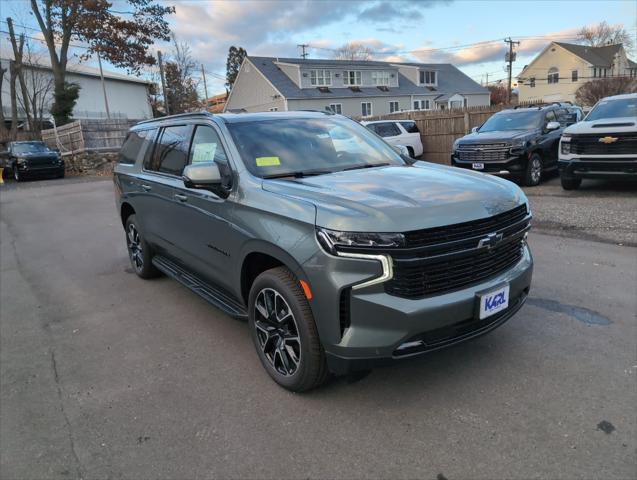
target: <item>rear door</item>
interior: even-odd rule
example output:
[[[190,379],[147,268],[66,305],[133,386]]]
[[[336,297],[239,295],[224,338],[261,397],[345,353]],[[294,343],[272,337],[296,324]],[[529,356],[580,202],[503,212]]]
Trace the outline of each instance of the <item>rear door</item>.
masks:
[[[142,223],[146,235],[159,250],[178,260],[181,260],[181,252],[177,242],[176,224],[179,213],[178,201],[175,197],[176,192],[175,188],[184,184],[181,176],[187,161],[189,141],[193,126],[187,124],[165,126],[160,129],[154,150],[146,159],[139,177],[140,189],[143,194],[137,204],[141,204],[139,216],[143,218]]]
[[[188,164],[215,162],[218,166],[223,178],[223,186],[211,190],[188,188],[182,183],[175,188],[175,196],[178,201],[175,226],[178,244],[189,269],[198,273],[209,281],[230,289],[231,283],[232,261],[236,260],[236,250],[240,244],[238,230],[233,228],[231,218],[233,210],[233,172],[227,154],[227,148],[220,132],[215,126],[207,123],[195,125],[189,150]]]

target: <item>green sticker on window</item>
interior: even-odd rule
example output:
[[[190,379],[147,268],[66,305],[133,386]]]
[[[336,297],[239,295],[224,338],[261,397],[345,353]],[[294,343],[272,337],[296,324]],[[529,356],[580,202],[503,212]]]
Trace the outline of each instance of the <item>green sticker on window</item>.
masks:
[[[277,166],[280,165],[280,161],[279,157],[274,156],[276,157],[257,157],[256,160],[256,165],[259,167]]]

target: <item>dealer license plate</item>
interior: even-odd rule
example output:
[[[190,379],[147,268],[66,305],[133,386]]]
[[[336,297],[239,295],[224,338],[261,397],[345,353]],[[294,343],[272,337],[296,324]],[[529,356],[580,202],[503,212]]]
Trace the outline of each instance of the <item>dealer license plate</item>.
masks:
[[[509,300],[509,286],[508,284],[490,291],[479,296],[480,302],[479,318],[484,319],[508,308]]]
[[[472,163],[472,168],[475,170],[483,170],[484,168],[484,163]]]

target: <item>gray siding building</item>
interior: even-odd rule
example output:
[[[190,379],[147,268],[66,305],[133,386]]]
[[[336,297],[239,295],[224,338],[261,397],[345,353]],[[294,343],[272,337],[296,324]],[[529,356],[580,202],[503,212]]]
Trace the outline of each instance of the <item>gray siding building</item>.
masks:
[[[490,105],[490,93],[451,64],[428,64],[383,62],[261,57],[246,57],[242,65],[226,105],[226,111],[247,111],[324,110],[328,109],[344,115],[360,117],[412,110],[429,110]]]

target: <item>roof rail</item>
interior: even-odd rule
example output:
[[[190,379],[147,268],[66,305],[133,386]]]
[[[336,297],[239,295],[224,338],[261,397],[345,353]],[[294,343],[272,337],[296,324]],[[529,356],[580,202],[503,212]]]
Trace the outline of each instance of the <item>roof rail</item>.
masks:
[[[320,113],[327,115],[335,115],[335,113],[330,110],[326,110],[308,109],[302,109],[297,111],[309,112]]]
[[[144,120],[137,123],[138,124],[142,124],[160,121],[173,119],[177,118],[197,116],[206,116],[210,117],[214,115],[207,111],[200,111],[196,112],[189,112],[171,115],[160,117]]]

